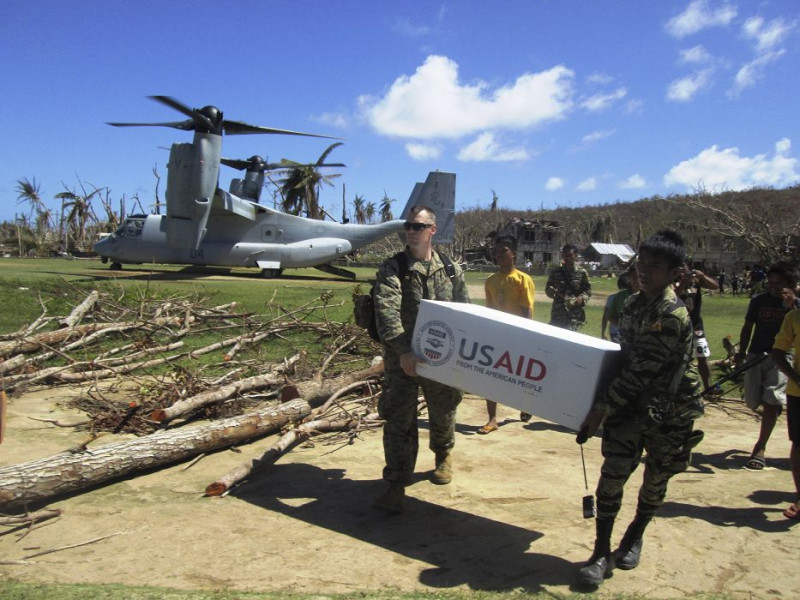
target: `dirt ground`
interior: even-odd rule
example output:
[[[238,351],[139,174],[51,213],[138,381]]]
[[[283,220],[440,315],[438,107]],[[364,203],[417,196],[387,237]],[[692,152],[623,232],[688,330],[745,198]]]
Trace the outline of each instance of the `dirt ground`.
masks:
[[[581,498],[585,493],[580,453],[572,433],[545,421],[520,422],[514,410],[500,406],[501,429],[485,437],[475,433],[485,418],[484,400],[468,395],[460,408],[453,484],[438,487],[427,481],[434,458],[428,450],[421,451],[405,514],[391,517],[371,509],[371,500],[381,491],[381,433],[366,434],[353,445],[337,448],[320,442],[295,450],[257,478],[221,498],[202,498],[203,487],[236,465],[262,452],[275,438],[207,456],[189,468],[182,464],[128,479],[49,504],[64,511],[62,517],[21,536],[16,531],[0,536],[0,562],[19,560],[32,553],[119,534],[97,542],[32,558],[27,565],[0,564],[0,577],[23,581],[145,584],[178,588],[351,593],[378,590],[436,590],[547,591],[555,595],[584,590],[574,583],[574,568],[591,554],[594,522],[582,519]],[[618,571],[602,586],[602,592],[638,593],[653,598],[677,598],[693,592],[724,592],[738,598],[795,597],[800,586],[800,527],[780,514],[793,497],[783,416],[770,445],[766,471],[748,471],[743,467],[757,431],[757,421],[737,400],[709,407],[701,425],[707,434],[688,472],[673,479],[666,504],[646,535],[642,564],[636,571]],[[86,434],[31,420],[28,416],[75,421],[82,415],[60,407],[75,389],[37,390],[10,401],[6,438],[0,447],[0,467],[53,455],[83,440]],[[633,511],[641,469],[631,479],[614,540],[618,540]],[[590,489],[596,484],[600,461],[598,438],[585,446]],[[427,422],[422,418],[422,447],[426,448]]]

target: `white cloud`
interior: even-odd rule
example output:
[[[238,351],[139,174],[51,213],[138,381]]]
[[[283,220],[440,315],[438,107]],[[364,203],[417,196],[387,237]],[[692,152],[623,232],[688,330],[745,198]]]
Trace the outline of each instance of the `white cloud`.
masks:
[[[764,75],[764,71],[769,64],[779,59],[785,53],[785,49],[781,51],[764,53],[753,60],[745,64],[737,71],[732,88],[728,92],[729,95],[736,95],[746,88],[754,85]]]
[[[712,69],[703,69],[689,76],[678,79],[672,82],[669,86],[667,92],[667,100],[677,102],[688,102],[698,93],[709,86],[712,80]]]
[[[427,25],[420,25],[414,24],[408,19],[403,17],[396,20],[392,27],[394,31],[404,36],[413,38],[425,36],[431,33],[432,29]]]
[[[665,27],[668,33],[679,38],[696,33],[708,27],[727,26],[737,16],[737,10],[735,6],[724,3],[716,7],[711,7],[707,0],[692,0],[683,12],[669,20]]]
[[[747,38],[755,41],[757,51],[762,52],[770,50],[782,42],[795,25],[792,23],[786,23],[783,19],[779,18],[773,20],[765,26],[763,17],[752,17],[747,19],[742,27],[743,35]]]
[[[596,94],[587,98],[580,103],[582,107],[591,112],[598,112],[607,109],[614,103],[627,95],[627,90],[622,87],[609,94]]]
[[[413,159],[419,161],[435,159],[440,157],[442,153],[442,148],[437,145],[418,143],[409,143],[405,145],[407,154]]]
[[[496,142],[493,133],[486,132],[479,135],[477,139],[459,151],[458,160],[469,162],[485,161],[502,162],[524,160],[528,159],[528,154],[526,150],[520,147],[514,148],[503,148]]]
[[[682,62],[687,63],[709,63],[713,58],[702,45],[697,45],[691,48],[683,50],[680,53]]]
[[[646,187],[646,182],[644,178],[638,174],[634,174],[618,184],[621,189],[638,189]]]
[[[583,145],[590,145],[595,143],[614,134],[617,130],[612,129],[610,130],[598,130],[583,136],[582,141]]]
[[[582,182],[576,187],[577,191],[585,192],[588,191],[592,191],[596,189],[597,185],[597,181],[596,177],[590,177]]]
[[[614,78],[609,75],[601,73],[596,73],[588,76],[587,79],[587,83],[591,85],[607,85],[613,82]]]
[[[738,148],[734,147],[721,150],[715,145],[702,151],[695,157],[681,162],[670,170],[664,177],[664,185],[669,186],[679,185],[686,187],[689,192],[700,188],[714,192],[729,190],[735,191],[755,187],[783,187],[799,182],[798,160],[790,157],[791,142],[787,137],[776,142],[774,155],[770,158],[765,153],[751,157],[741,156]]]
[[[642,112],[644,105],[644,101],[637,99],[629,99],[625,105],[625,112],[628,114],[637,114]]]
[[[539,73],[524,73],[512,83],[492,91],[487,83],[479,81],[471,84],[461,83],[458,78],[458,65],[448,57],[432,55],[410,76],[404,75],[397,78],[382,98],[364,96],[358,99],[368,121],[377,132],[387,135],[422,139],[443,138],[456,138],[495,128],[521,129],[564,118],[571,107],[573,72],[561,65]]]
[[[547,181],[544,187],[548,191],[556,191],[564,187],[567,183],[565,179],[558,177],[550,177]]]
[[[319,123],[335,127],[341,129],[345,129],[348,125],[347,117],[342,113],[325,113],[316,116],[312,116],[312,120]]]

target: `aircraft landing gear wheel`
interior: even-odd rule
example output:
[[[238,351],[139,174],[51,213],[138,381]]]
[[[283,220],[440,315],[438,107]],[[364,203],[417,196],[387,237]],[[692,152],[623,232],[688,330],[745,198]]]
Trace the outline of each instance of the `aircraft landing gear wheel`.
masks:
[[[282,274],[282,269],[274,269],[266,268],[261,271],[262,276],[267,279],[270,279],[278,277]]]
[[[122,266],[121,263],[115,262],[110,264],[110,270],[117,271],[118,271],[122,270]]]

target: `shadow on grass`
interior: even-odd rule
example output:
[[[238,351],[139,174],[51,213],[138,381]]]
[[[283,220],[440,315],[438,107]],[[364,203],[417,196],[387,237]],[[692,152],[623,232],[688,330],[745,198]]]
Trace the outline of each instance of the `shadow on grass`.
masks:
[[[336,283],[338,282],[350,284],[367,281],[367,279],[359,279],[353,280],[322,274],[283,274],[279,277],[267,279],[262,276],[259,270],[255,269],[248,271],[232,271],[226,268],[204,267],[188,267],[178,270],[160,270],[142,266],[126,266],[121,270],[113,271],[106,267],[97,267],[72,273],[61,271],[43,271],[51,275],[60,277],[68,275],[89,280],[97,280],[101,281],[119,279],[134,281],[170,282],[179,281],[191,281],[222,277],[245,281],[251,280],[269,282],[307,282],[311,281]]]
[[[574,564],[557,557],[529,552],[530,544],[542,537],[541,533],[414,498],[414,485],[409,487],[404,514],[391,516],[370,507],[372,500],[383,491],[385,483],[379,480],[363,481],[348,479],[343,469],[324,469],[308,464],[275,465],[268,479],[254,480],[234,490],[233,495],[252,504],[361,541],[431,565],[420,574],[420,583],[435,588],[450,588],[465,585],[474,590],[495,591],[524,590],[529,593],[542,591],[542,586],[569,585],[573,579]],[[365,546],[363,556],[369,556],[369,548]],[[290,499],[305,499],[300,505]],[[418,485],[430,485],[427,481]]]

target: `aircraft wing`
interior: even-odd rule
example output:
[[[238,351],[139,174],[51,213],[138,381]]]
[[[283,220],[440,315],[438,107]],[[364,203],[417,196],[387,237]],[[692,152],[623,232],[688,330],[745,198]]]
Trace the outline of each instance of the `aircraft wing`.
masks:
[[[212,215],[224,212],[232,213],[255,222],[258,212],[258,205],[250,201],[242,199],[228,192],[217,188],[212,209]]]

